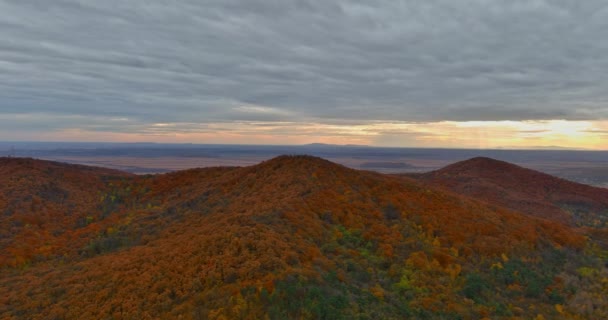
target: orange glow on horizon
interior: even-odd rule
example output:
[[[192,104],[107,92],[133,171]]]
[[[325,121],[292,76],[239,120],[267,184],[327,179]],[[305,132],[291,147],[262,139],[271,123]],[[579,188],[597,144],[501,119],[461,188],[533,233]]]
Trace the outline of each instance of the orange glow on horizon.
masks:
[[[41,133],[21,132],[0,132],[4,140],[71,141],[92,142],[147,142],[170,143],[249,144],[261,144],[276,145],[317,143],[338,144],[355,144],[392,147],[489,148],[539,148],[556,147],[601,150],[608,150],[608,121],[586,121],[545,120],[541,121],[471,121],[461,122],[449,121],[418,123],[410,122],[390,122],[374,121],[351,124],[300,123],[294,122],[234,122],[201,124],[191,123],[159,123],[142,125],[132,132],[102,132],[84,128],[73,128]]]

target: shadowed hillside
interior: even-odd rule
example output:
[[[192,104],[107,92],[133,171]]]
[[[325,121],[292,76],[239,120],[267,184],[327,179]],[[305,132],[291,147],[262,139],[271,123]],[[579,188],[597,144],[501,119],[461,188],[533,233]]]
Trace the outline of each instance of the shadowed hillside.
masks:
[[[488,158],[479,157],[453,164],[442,169],[421,175],[415,177],[432,185],[449,189],[456,192],[531,215],[580,226],[606,227],[608,222],[608,189],[593,187],[558,178],[539,172],[514,165],[509,163]]]
[[[57,241],[56,250],[65,254],[5,266],[0,277],[0,318],[87,318],[284,319],[338,319],[467,318],[554,317],[578,314],[603,315],[603,306],[595,294],[604,290],[594,280],[607,272],[598,256],[604,253],[586,243],[585,237],[566,226],[435,189],[414,180],[349,169],[319,158],[304,156],[283,156],[249,167],[195,169],[154,176],[127,176],[101,170],[70,166],[50,179],[81,188],[84,212],[94,215],[91,232],[80,235],[82,246],[74,252],[72,241]],[[2,191],[5,199],[21,186],[18,182]],[[83,227],[65,223],[65,234],[71,234]],[[72,170],[82,170],[81,179],[65,179]],[[22,239],[21,250],[32,250],[38,246]],[[108,211],[101,195],[110,194],[112,209]],[[589,299],[598,305],[579,306],[582,299]],[[43,167],[62,167],[56,163],[38,162]],[[52,212],[48,217],[63,217],[66,212]],[[581,267],[589,274],[578,281]],[[65,198],[67,209],[73,198]],[[37,171],[30,171],[30,175],[43,175]],[[570,290],[575,283],[579,291]]]

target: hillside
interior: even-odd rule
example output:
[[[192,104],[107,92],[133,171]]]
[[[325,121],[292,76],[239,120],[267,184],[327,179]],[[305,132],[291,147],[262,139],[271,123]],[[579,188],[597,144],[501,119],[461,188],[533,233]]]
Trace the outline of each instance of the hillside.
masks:
[[[505,162],[488,158],[479,157],[449,165],[442,169],[424,174],[413,176],[418,179],[436,187],[446,188],[457,193],[469,196],[531,215],[578,226],[599,227],[608,227],[608,189],[594,187],[565,180],[536,171]]]
[[[61,204],[74,212],[52,212],[46,215],[66,220],[63,235],[80,234],[83,246],[74,251],[72,240],[56,241],[54,252],[43,259],[5,265],[0,276],[0,318],[62,319],[151,318],[218,319],[309,319],[496,318],[591,315],[602,318],[606,313],[601,277],[607,276],[599,249],[587,243],[584,236],[563,225],[429,187],[414,180],[349,169],[322,159],[306,156],[283,156],[249,167],[195,169],[154,176],[132,176],[101,170],[35,161],[40,170],[24,166],[20,170],[33,177],[40,176],[82,192],[63,198]],[[74,225],[63,216],[81,215],[73,201],[95,217],[88,226]],[[20,250],[34,250],[39,243],[26,241],[47,229],[43,223],[21,243]],[[12,190],[25,190],[15,179],[12,186],[2,190],[4,199],[12,199]],[[35,200],[24,197],[20,202],[36,216]],[[45,176],[47,168],[58,168],[56,175]],[[111,211],[103,205],[110,194]],[[47,196],[44,203],[56,201],[57,196]],[[92,233],[77,233],[87,226]]]
[[[0,266],[8,265],[17,266],[46,259],[50,256],[54,256],[72,253],[85,244],[87,236],[96,235],[101,227],[112,224],[115,218],[112,214],[117,207],[113,202],[113,182],[131,177],[130,174],[107,169],[65,164],[31,159],[15,158],[0,158],[0,231]]]

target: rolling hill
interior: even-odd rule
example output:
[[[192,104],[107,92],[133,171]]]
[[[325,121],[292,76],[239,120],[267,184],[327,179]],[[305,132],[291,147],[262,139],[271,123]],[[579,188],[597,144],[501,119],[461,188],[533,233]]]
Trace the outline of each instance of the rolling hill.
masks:
[[[608,227],[608,189],[595,187],[573,182],[555,177],[536,171],[505,162],[488,158],[479,157],[456,163],[436,171],[415,176],[417,178],[434,186],[448,189],[457,193],[473,197],[520,212],[577,226],[600,227]]]
[[[12,223],[24,215],[43,218],[40,223],[22,222],[21,228],[4,234],[0,251],[5,258],[0,279],[0,318],[57,319],[146,319],[151,318],[214,319],[388,319],[421,318],[463,319],[467,318],[602,317],[606,314],[602,277],[607,275],[602,257],[606,253],[589,242],[581,230],[429,186],[416,180],[355,170],[310,156],[281,156],[253,166],[194,169],[159,175],[135,176],[113,171],[27,159],[2,159],[2,181],[12,181],[1,189],[3,218]],[[48,244],[53,244],[43,255],[32,255]]]

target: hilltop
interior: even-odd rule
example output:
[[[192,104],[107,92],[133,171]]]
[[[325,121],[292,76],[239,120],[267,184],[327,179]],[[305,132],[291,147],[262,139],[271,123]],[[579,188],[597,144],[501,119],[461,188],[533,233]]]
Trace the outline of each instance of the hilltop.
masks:
[[[531,215],[578,226],[608,227],[608,189],[595,187],[569,181],[509,163],[484,157],[478,157],[453,164],[439,170],[415,176],[420,180],[437,187],[446,188],[454,192],[479,199],[524,213]]]
[[[253,166],[193,169],[158,175],[134,176],[112,171],[37,161],[35,170],[26,165],[13,169],[45,183],[54,181],[80,192],[60,198],[61,207],[47,216],[66,220],[63,233],[52,234],[57,240],[48,255],[36,259],[25,256],[4,265],[0,279],[0,318],[98,318],[275,319],[360,319],[524,317],[588,314],[603,316],[603,304],[594,294],[603,290],[595,280],[607,271],[591,250],[584,235],[567,226],[431,187],[416,180],[351,169],[320,158],[305,156],[281,156]],[[17,254],[39,249],[38,235],[49,229],[44,222],[20,238],[8,235],[12,248],[0,247],[1,253]],[[3,198],[10,199],[14,189],[26,193],[19,179],[13,177],[13,185],[2,190]],[[24,196],[19,201],[35,215],[39,212],[36,198]],[[72,224],[68,218],[73,215],[94,217],[84,226]],[[580,283],[576,269],[584,266],[590,270],[589,283]],[[600,306],[597,310],[578,305],[583,298]],[[40,198],[51,204],[59,198],[51,194]],[[568,291],[573,284],[580,288],[577,292]],[[17,212],[7,216],[16,221]],[[54,175],[45,175],[52,167]],[[76,233],[80,242],[72,242]]]

